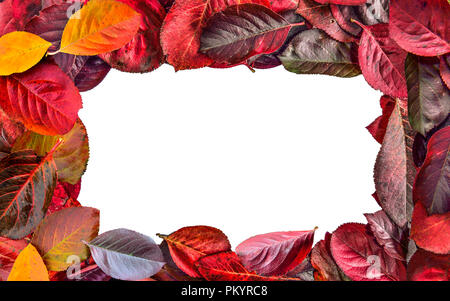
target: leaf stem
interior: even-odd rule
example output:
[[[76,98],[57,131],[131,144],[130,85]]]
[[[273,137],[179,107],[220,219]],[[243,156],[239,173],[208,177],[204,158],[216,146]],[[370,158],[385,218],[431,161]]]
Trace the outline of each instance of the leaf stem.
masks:
[[[53,56],[59,53],[60,53],[61,50],[59,48],[59,50],[52,52],[48,52],[47,55],[49,56]]]

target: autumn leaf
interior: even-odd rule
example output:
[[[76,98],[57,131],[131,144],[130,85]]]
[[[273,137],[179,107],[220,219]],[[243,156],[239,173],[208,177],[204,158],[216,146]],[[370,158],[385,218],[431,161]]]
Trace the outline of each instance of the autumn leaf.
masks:
[[[297,9],[298,5],[298,1],[296,0],[270,0],[270,6],[273,11],[280,14],[284,12]]]
[[[377,118],[377,119],[365,128],[369,131],[376,141],[382,144],[390,117],[396,105],[396,101],[392,98],[388,96],[384,95],[380,98],[380,103],[382,110],[382,115]]]
[[[408,91],[408,104],[409,120],[412,127],[418,132],[425,136],[434,128],[444,121],[450,113],[450,93],[448,89],[441,79],[439,71],[439,67],[440,63],[438,58],[430,58],[420,57],[409,54],[406,60],[406,76]]]
[[[41,257],[33,245],[30,244],[22,250],[16,260],[14,264],[7,280],[10,281],[49,281],[49,277],[48,272],[44,263]]]
[[[0,161],[0,235],[15,239],[20,239],[30,234],[35,227],[40,223],[44,216],[51,201],[54,189],[56,185],[56,167],[52,157],[54,149],[43,158],[39,158],[31,150],[12,153]]]
[[[359,6],[351,6],[331,4],[330,8],[332,15],[342,29],[356,38],[361,36],[362,31],[362,27],[354,22],[356,21],[362,23],[361,19],[362,19]]]
[[[25,130],[23,125],[19,122],[13,120],[0,108],[0,152],[9,153],[11,149],[17,138],[23,134]]]
[[[8,116],[23,123],[28,129],[43,135],[63,135],[70,131],[73,127],[78,117],[78,112],[82,106],[81,96],[70,78],[68,78],[56,64],[49,62],[43,62],[24,73],[11,75],[7,77],[0,77],[0,106]]]
[[[302,262],[311,250],[314,238],[315,229],[311,231],[301,231],[277,232],[254,236],[244,241],[236,247],[236,252],[243,264],[248,270],[253,271],[260,275],[268,276],[279,275],[284,275]]]
[[[241,262],[238,256],[233,252],[229,251],[227,252],[223,252],[202,257],[195,264],[195,266],[201,276],[208,281],[276,281],[285,280],[281,277],[266,277],[258,275],[256,273],[248,271]]]
[[[113,0],[90,0],[80,11],[71,16],[65,28],[62,36],[60,52],[78,55],[95,55],[116,50],[122,47],[130,41],[135,35],[139,28],[141,17],[139,14],[126,4]]]
[[[213,63],[213,59],[209,58],[205,54],[199,53],[201,33],[209,18],[214,14],[236,4],[254,3],[270,7],[268,0],[232,0],[228,1],[212,0],[176,0],[174,4],[165,18],[161,32],[161,42],[164,52],[167,56],[167,60],[176,70],[193,69],[208,66]]]
[[[450,281],[450,255],[439,255],[435,254],[419,249],[415,253],[412,257],[409,263],[407,272],[409,281]]]
[[[368,227],[375,238],[378,244],[383,247],[385,252],[390,256],[399,260],[406,261],[406,256],[405,251],[407,247],[407,231],[398,227],[389,217],[382,209],[372,214],[364,214],[368,222]]]
[[[0,237],[0,281],[6,281],[14,263],[19,254],[29,243],[24,239],[20,240],[12,240],[4,237]]]
[[[139,233],[125,229],[118,229],[104,233],[87,243],[91,251],[94,260],[104,273],[116,279],[125,280],[138,280],[150,277],[158,273],[165,264],[162,253],[158,246],[151,238]]]
[[[74,185],[62,182],[58,182],[58,183],[54,191],[51,203],[49,207],[46,215],[48,215],[61,210],[65,208],[78,207],[82,207],[80,203],[77,200],[78,196],[80,192],[81,185],[81,181]]]
[[[299,4],[298,8],[296,12],[302,16],[307,20],[315,27],[324,31],[330,36],[334,39],[341,42],[351,42],[355,41],[355,37],[350,34],[341,28],[336,20],[332,14],[331,10],[329,5],[324,5],[316,2],[312,0],[299,0]]]
[[[367,0],[315,0],[319,3],[326,4],[330,3],[331,4],[346,5],[351,6],[355,6],[363,4],[367,2]]]
[[[22,31],[25,29],[25,25],[29,22],[32,17],[38,14],[42,7],[42,0],[4,0],[0,2],[0,36],[11,32],[18,31]]]
[[[60,139],[63,141],[60,147],[55,151],[53,157],[57,168],[59,181],[66,182],[73,185],[79,182],[86,169],[89,156],[89,143],[86,128],[79,118],[70,132],[62,136],[45,136],[29,131],[17,139],[11,151],[16,151],[28,149],[35,151],[37,155],[42,156],[49,152],[55,143]]]
[[[315,270],[314,275],[314,279],[317,281],[345,281],[349,280],[348,278],[337,265],[332,256],[330,247],[331,235],[329,232],[327,232],[324,239],[319,241],[314,247],[311,252],[311,263]]]
[[[229,7],[221,12],[217,13],[210,18],[202,33],[200,51],[219,63],[236,64],[240,63],[255,55],[266,54],[274,52],[282,46],[287,37],[290,30],[293,25],[281,16],[264,6],[255,4],[241,4]]]
[[[25,32],[12,32],[0,37],[0,76],[7,76],[16,73],[21,73],[26,71],[38,63],[46,53],[51,45],[51,43],[31,33]]]
[[[84,245],[83,240],[90,240],[98,235],[99,223],[99,210],[86,207],[78,208],[67,208],[47,216],[39,226],[33,235],[31,242],[37,249],[41,255],[47,267],[51,271],[65,271],[72,263],[67,259],[73,255],[77,256],[82,260],[88,259],[89,253],[89,249]]]
[[[390,3],[389,29],[391,37],[404,49],[409,52],[422,56],[437,56],[450,52],[450,45],[448,41],[450,34],[449,18],[450,12],[450,6],[447,0],[412,0],[408,1],[400,0],[391,0]]]
[[[352,56],[350,43],[342,43],[330,38],[322,31],[318,29],[312,29],[301,32],[289,42],[286,48],[278,57],[281,61],[283,65],[288,71],[300,74],[322,74],[343,77],[353,77],[361,74],[356,60]]]
[[[421,202],[417,202],[414,209],[411,226],[410,238],[414,240],[418,247],[437,254],[450,254],[450,212],[446,212],[442,214],[436,214],[428,215],[425,207]]]
[[[175,263],[182,271],[192,277],[200,277],[194,265],[195,262],[201,258],[207,255],[231,250],[231,246],[227,238],[223,232],[216,228],[205,226],[195,226],[182,228],[175,232],[167,236],[163,235],[158,235],[166,241],[169,247],[170,252]]]
[[[332,235],[330,244],[332,254],[334,259],[338,265],[348,277],[355,281],[368,281],[372,280],[383,281],[397,281],[406,279],[406,269],[402,261],[393,258],[386,254],[381,246],[377,244],[374,237],[368,234],[364,225],[353,223],[341,225]]]
[[[406,85],[405,72],[404,67],[407,53],[396,44],[389,36],[388,24],[379,24],[371,26],[366,26],[356,21],[363,29],[363,33],[360,40],[358,50],[359,65],[366,80],[374,89],[381,90],[383,93],[393,97],[404,98],[408,97]]]
[[[138,72],[142,73],[151,71],[157,68],[164,63],[164,57],[160,42],[160,31],[166,12],[158,0],[118,0],[128,5],[141,15],[140,26],[139,30],[132,40],[121,48],[112,52],[100,54],[101,58],[114,68],[126,72]]]
[[[412,157],[412,146],[413,142],[412,131],[407,121],[402,103],[398,100],[390,116],[381,148],[378,154],[374,170],[374,178],[377,195],[380,201],[380,205],[389,216],[398,226],[402,228],[410,221],[413,207],[412,200],[412,188],[416,172]]]
[[[441,56],[440,59],[440,72],[442,80],[443,80],[447,87],[448,88],[450,89],[450,55],[448,54],[444,56]]]

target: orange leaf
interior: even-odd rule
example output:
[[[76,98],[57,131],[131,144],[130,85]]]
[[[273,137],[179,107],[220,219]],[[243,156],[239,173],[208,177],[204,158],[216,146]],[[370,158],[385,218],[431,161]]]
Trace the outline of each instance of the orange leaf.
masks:
[[[7,76],[16,73],[21,73],[26,71],[38,63],[46,53],[49,48],[52,44],[36,35],[26,32],[17,31],[9,33],[0,37],[0,76]]]
[[[48,271],[41,257],[36,249],[33,245],[29,244],[19,255],[16,260],[13,266],[10,274],[7,281],[49,281]]]
[[[62,38],[60,52],[78,55],[95,55],[110,52],[119,49],[130,41],[136,34],[140,26],[141,16],[129,6],[123,3],[112,0],[91,0],[79,11],[70,18],[64,30]]]

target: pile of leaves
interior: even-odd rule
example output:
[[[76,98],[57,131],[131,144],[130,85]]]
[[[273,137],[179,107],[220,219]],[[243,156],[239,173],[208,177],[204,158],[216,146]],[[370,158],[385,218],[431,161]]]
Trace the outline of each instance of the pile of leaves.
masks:
[[[450,81],[450,6],[447,0],[170,0],[2,0],[0,8],[0,280],[281,280],[449,280],[450,264],[450,133],[449,121],[450,101],[449,87]],[[383,92],[381,99],[382,114],[367,129],[381,145],[374,169],[376,192],[372,195],[382,210],[366,215],[367,224],[346,223],[313,246],[315,230],[270,233],[253,237],[243,242],[233,250],[227,238],[219,229],[205,226],[185,227],[169,235],[158,235],[164,240],[159,246],[149,237],[124,228],[99,234],[99,210],[81,206],[77,199],[89,156],[89,144],[86,129],[77,115],[83,104],[80,93],[96,87],[113,68],[126,72],[150,72],[166,62],[178,70],[206,67],[221,68],[245,65],[252,70],[272,68],[281,65],[288,71],[300,74],[321,74],[342,77],[363,76],[372,87]]]

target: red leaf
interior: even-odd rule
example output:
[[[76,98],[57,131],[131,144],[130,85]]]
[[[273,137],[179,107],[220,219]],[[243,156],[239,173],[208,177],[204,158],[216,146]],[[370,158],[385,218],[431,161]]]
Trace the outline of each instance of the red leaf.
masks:
[[[405,250],[407,246],[406,237],[407,239],[407,233],[402,229],[397,226],[387,215],[384,211],[381,210],[372,214],[364,214],[368,222],[368,226],[371,232],[375,238],[378,244],[383,247],[385,252],[390,256],[399,260],[405,261],[406,257]]]
[[[382,146],[376,160],[374,171],[374,178],[376,190],[381,206],[384,210],[395,223],[402,228],[407,224],[411,217],[413,207],[412,198],[412,187],[416,171],[412,157],[412,149],[413,139],[411,130],[406,117],[398,102],[393,110],[389,120]]]
[[[415,202],[421,202],[425,207],[429,214],[443,214],[450,211],[450,127],[449,125],[434,134],[428,143],[427,154],[423,165],[418,173],[414,184],[413,197]]]
[[[198,52],[200,47],[200,39],[202,31],[205,26],[207,21],[213,14],[221,11],[235,4],[254,3],[270,7],[268,0],[232,0],[228,1],[210,0],[177,0],[168,13],[164,21],[161,33],[161,41],[164,52],[167,56],[167,61],[177,70],[200,68],[211,65],[214,61],[205,55]]]
[[[364,4],[368,1],[366,0],[315,0],[319,3],[326,4],[335,4],[342,5],[355,6],[359,5]]]
[[[6,281],[13,265],[16,259],[19,254],[29,243],[25,240],[13,240],[6,238],[0,236],[0,281]]]
[[[440,58],[440,72],[442,79],[448,88],[450,89],[450,55],[445,55]]]
[[[0,105],[5,112],[9,116],[22,122],[29,129],[40,134],[49,135],[65,134],[71,130],[77,120],[78,112],[82,108],[81,96],[73,83],[56,64],[48,62],[43,62],[24,73],[16,74],[6,77],[0,77]]]
[[[360,19],[360,15],[359,11],[360,7],[356,6],[348,6],[331,4],[330,7],[333,16],[336,20],[341,28],[355,37],[359,37],[361,35],[362,29],[359,25],[354,22],[354,20],[359,21],[362,23]]]
[[[221,12],[217,13],[210,18],[201,36],[201,44],[200,51],[218,63],[235,64],[241,63],[246,60],[256,55],[273,53],[279,49],[284,43],[292,26],[286,19],[264,6],[255,4],[233,5]]]
[[[301,231],[277,232],[254,236],[246,240],[237,246],[236,251],[237,254],[246,268],[259,274],[267,276],[276,275],[284,275],[302,262],[310,252],[313,243],[315,230],[310,231]]]
[[[428,251],[439,254],[450,254],[450,212],[446,212],[445,214],[440,214],[428,215],[424,206],[419,201],[415,206],[412,220],[410,237],[414,240],[419,247]]]
[[[329,5],[320,4],[312,0],[300,0],[297,12],[299,14],[309,21],[313,26],[323,30],[324,31],[333,38],[341,42],[350,42],[355,41],[355,38],[341,28],[336,20],[333,16]]]
[[[385,95],[381,97],[380,102],[382,109],[382,116],[378,117],[376,120],[366,127],[367,129],[372,135],[376,141],[382,144],[386,131],[387,126],[391,115],[395,107],[395,100],[388,96]]]
[[[8,117],[4,111],[0,109],[0,152],[9,152],[18,137],[19,137],[23,134],[25,130],[22,124],[14,121],[9,117]]]
[[[427,252],[423,250],[419,249],[415,253],[409,261],[408,268],[407,272],[409,281],[450,281],[450,255],[439,255]]]
[[[406,269],[402,262],[391,257],[386,254],[381,246],[376,243],[375,238],[367,233],[365,226],[361,224],[349,223],[341,226],[332,234],[331,243],[331,252],[336,262],[346,275],[355,281],[379,280],[384,281],[392,281],[405,280],[406,276]]]
[[[422,56],[433,56],[442,55],[450,51],[450,45],[448,41],[450,36],[450,23],[449,25],[450,6],[447,0],[390,0],[390,6],[389,29],[392,38],[404,49],[409,52]]]
[[[384,93],[393,97],[404,98],[408,98],[405,75],[405,63],[407,52],[400,48],[389,36],[388,24],[378,24],[371,26],[365,26],[358,22],[363,29],[363,33],[360,40],[360,44],[358,50],[358,56],[361,69],[366,81],[375,89],[380,90]]]
[[[15,31],[23,31],[26,24],[32,17],[38,14],[41,8],[41,0],[5,0],[0,2],[0,36]]]
[[[314,277],[316,281],[338,281],[345,280],[345,276],[335,262],[332,256],[330,246],[331,234],[327,232],[325,235],[325,239],[320,241],[316,244],[312,250],[311,255],[311,263],[315,270]]]
[[[297,9],[298,5],[298,0],[270,0],[271,9],[276,12],[279,13],[285,12],[290,10],[294,10]]]
[[[140,29],[133,39],[129,43],[117,50],[109,53],[101,54],[100,57],[116,69],[127,72],[138,72],[142,73],[151,71],[159,67],[164,61],[163,51],[160,44],[160,31],[166,12],[158,0],[117,0],[128,5],[142,15]]]
[[[65,208],[77,207],[81,207],[81,204],[76,200],[79,194],[81,185],[81,179],[80,182],[74,185],[68,184],[69,183],[58,182],[58,183],[54,191],[52,200],[47,212],[47,216],[48,215],[61,210]]]
[[[173,260],[180,269],[191,277],[200,277],[193,264],[202,257],[207,255],[231,250],[231,246],[227,238],[223,232],[216,228],[205,226],[195,226],[182,228],[168,236],[158,235],[168,243],[169,249]]]
[[[283,278],[277,277],[266,277],[260,276],[253,272],[248,271],[243,265],[236,254],[230,251],[231,252],[223,252],[203,257],[196,262],[195,266],[202,277],[208,281],[272,281],[283,280]]]

